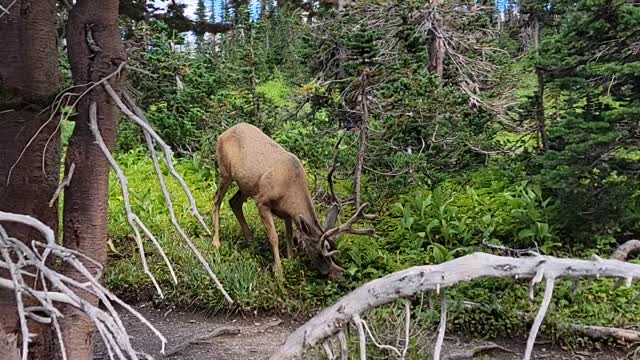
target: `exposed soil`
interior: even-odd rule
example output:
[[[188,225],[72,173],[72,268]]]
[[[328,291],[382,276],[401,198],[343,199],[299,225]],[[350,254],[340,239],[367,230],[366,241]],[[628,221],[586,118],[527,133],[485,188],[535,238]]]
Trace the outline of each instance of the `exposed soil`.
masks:
[[[164,357],[160,354],[160,341],[143,325],[127,312],[121,312],[122,319],[131,336],[134,348],[158,359],[166,358],[180,360],[258,360],[266,359],[285,341],[287,336],[296,328],[302,324],[298,321],[270,316],[237,316],[229,317],[219,316],[209,317],[201,314],[180,312],[176,310],[156,309],[149,305],[141,305],[136,309],[162,332],[167,339],[166,351],[170,352],[190,339],[206,334],[217,328],[224,327],[239,330],[238,334],[224,335],[200,342],[191,343],[172,356]],[[567,351],[542,341],[534,350],[534,359],[564,360],[577,359],[616,360],[625,358],[624,354],[614,349],[610,349],[605,352]],[[475,359],[486,359],[509,360],[521,359],[526,339],[514,338],[494,342],[512,352],[494,350],[478,355]],[[447,336],[443,350],[443,356],[461,352],[487,343]],[[98,339],[95,358],[101,360],[110,359],[100,340]]]

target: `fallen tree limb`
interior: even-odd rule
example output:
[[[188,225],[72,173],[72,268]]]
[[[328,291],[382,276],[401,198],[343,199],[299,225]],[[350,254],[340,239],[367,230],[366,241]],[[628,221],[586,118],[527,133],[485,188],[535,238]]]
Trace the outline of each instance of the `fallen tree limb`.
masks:
[[[193,344],[209,340],[220,336],[229,335],[236,335],[240,333],[242,329],[235,327],[219,327],[205,334],[200,334],[192,337],[181,343],[172,349],[166,352],[163,358],[168,358],[179,353]]]
[[[634,240],[630,240],[619,246],[613,253],[610,258],[616,260],[625,261],[634,256],[640,254],[640,240]]]
[[[628,329],[597,326],[592,326],[577,324],[565,324],[561,323],[557,324],[558,328],[581,334],[593,339],[609,340],[612,339],[625,343],[631,343],[640,342],[640,332],[634,330]]]
[[[461,282],[487,277],[531,279],[533,284],[546,280],[546,297],[550,298],[553,280],[560,278],[572,278],[615,277],[624,279],[626,284],[630,285],[632,280],[640,278],[640,265],[596,257],[592,260],[564,259],[548,256],[537,255],[529,257],[513,258],[481,253],[475,253],[437,265],[419,266],[393,273],[365,284],[343,297],[336,303],[318,314],[291,334],[270,360],[298,359],[308,350],[323,343],[330,337],[340,332],[353,320],[355,315],[361,314],[375,307],[389,303],[399,298],[405,298],[425,291],[446,288]],[[530,336],[531,344],[535,341],[537,330],[532,328]],[[539,313],[540,319],[544,318],[544,306]]]
[[[480,354],[490,351],[495,350],[499,350],[505,352],[512,353],[513,355],[514,352],[501,346],[494,343],[487,343],[489,344],[480,345],[471,349],[444,356],[442,360],[456,360],[471,359]]]

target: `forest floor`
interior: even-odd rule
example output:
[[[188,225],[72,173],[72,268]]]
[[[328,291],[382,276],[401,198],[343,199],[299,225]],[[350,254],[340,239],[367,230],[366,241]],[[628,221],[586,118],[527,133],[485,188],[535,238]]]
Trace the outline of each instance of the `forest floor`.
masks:
[[[137,310],[151,322],[167,339],[166,352],[176,351],[171,356],[160,355],[160,341],[142,324],[132,315],[124,311],[120,312],[122,319],[132,338],[132,344],[135,349],[146,353],[157,359],[198,360],[260,360],[268,358],[302,322],[284,318],[264,315],[250,316],[208,316],[198,313],[182,312],[170,309],[157,309],[150,305],[137,305]],[[584,351],[569,352],[542,340],[534,350],[534,358],[549,360],[588,359],[606,360],[625,359],[625,354],[613,348],[604,352]],[[494,350],[478,355],[476,359],[489,359],[504,360],[521,359],[526,339],[513,338],[494,341],[508,351]],[[484,342],[447,336],[443,350],[443,355],[458,353],[481,346]],[[110,357],[99,339],[95,354],[95,360],[106,360]],[[223,327],[228,333],[209,339],[194,341],[195,338],[203,336]],[[455,357],[455,359],[471,359],[468,357]]]

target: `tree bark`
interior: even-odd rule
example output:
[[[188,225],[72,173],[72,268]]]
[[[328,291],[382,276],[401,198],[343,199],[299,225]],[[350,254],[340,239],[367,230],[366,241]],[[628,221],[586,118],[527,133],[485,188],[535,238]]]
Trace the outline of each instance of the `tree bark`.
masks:
[[[442,79],[444,71],[444,60],[446,52],[444,40],[439,34],[432,32],[433,37],[429,46],[429,61],[428,68],[431,72],[436,74],[439,79]],[[431,3],[434,8],[435,8],[442,3],[442,0],[432,0]],[[437,22],[440,20],[436,17],[436,24],[433,26],[438,26]]]
[[[364,165],[368,128],[369,113],[368,110],[368,69],[365,69],[361,77],[361,92],[360,97],[362,116],[359,128],[359,140],[358,147],[355,170],[354,171],[354,190],[355,208],[358,209],[361,204],[361,178]]]
[[[98,125],[105,143],[111,150],[114,146],[118,125],[119,110],[102,86],[96,86],[78,105],[75,129],[70,140],[65,165],[66,170],[75,162],[76,167],[69,185],[65,190],[63,244],[68,248],[80,251],[102,264],[106,261],[108,198],[108,184],[109,164],[97,145],[90,130],[89,107],[90,103],[95,101],[98,108]],[[92,81],[97,82],[112,74],[126,58],[117,23],[118,19],[118,0],[78,0],[70,12],[67,33],[68,51],[74,85],[81,85]],[[65,337],[65,347],[69,359],[88,360],[92,359],[94,325],[78,311],[69,307],[64,309],[61,327]],[[118,92],[124,79],[124,75],[111,77],[110,84]],[[64,268],[65,274],[75,279],[80,279],[81,275],[70,268]],[[85,266],[94,273],[97,267],[86,261]],[[84,295],[87,300],[97,303],[97,299],[85,293]]]
[[[544,99],[544,73],[542,69],[536,67],[537,80],[536,107],[535,112],[537,132],[541,141],[541,148],[543,151],[547,151],[549,147],[549,143],[548,136],[546,130],[545,118]]]
[[[49,118],[49,112],[39,113],[50,103],[60,86],[57,55],[55,14],[56,0],[33,1],[19,0],[9,10],[9,14],[0,17],[0,82],[0,210],[33,216],[56,231],[58,223],[57,206],[49,207],[48,203],[58,185],[60,160],[59,147],[59,135],[54,135],[57,119],[53,118],[48,126],[43,126]],[[16,313],[15,295],[12,291],[0,290],[0,331],[4,330],[9,336],[17,332],[18,324]],[[30,359],[49,359],[53,339],[48,327],[35,323],[29,323],[30,331],[36,334],[30,346]],[[14,237],[27,240],[41,239],[40,233],[22,225],[2,223],[3,227]],[[0,5],[7,8],[11,1],[0,0]],[[27,149],[27,143],[33,138],[31,145]],[[0,276],[6,277],[6,273],[0,271]],[[19,162],[21,152],[26,149]],[[42,126],[40,133],[35,136]]]

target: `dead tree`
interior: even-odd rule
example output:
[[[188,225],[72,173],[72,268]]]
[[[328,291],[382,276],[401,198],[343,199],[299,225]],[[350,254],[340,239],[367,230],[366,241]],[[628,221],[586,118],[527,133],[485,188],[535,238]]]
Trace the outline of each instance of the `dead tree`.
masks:
[[[531,279],[529,285],[529,296],[533,299],[533,291],[536,284],[545,282],[543,301],[531,328],[523,358],[527,360],[531,359],[535,340],[551,301],[556,280],[563,278],[579,278],[610,277],[622,279],[629,287],[634,279],[640,278],[640,265],[605,259],[594,256],[594,260],[564,259],[536,254],[528,257],[516,258],[499,256],[483,253],[475,253],[437,265],[419,266],[400,271],[372,281],[360,287],[343,297],[338,302],[322,311],[290,335],[286,341],[270,359],[275,360],[299,359],[308,350],[317,346],[323,346],[328,354],[334,355],[327,340],[337,335],[343,354],[346,348],[346,339],[344,333],[350,323],[354,323],[360,342],[360,359],[366,359],[366,345],[369,335],[361,315],[376,307],[426,291],[434,291],[440,295],[441,320],[434,352],[434,359],[438,360],[442,345],[446,326],[446,303],[443,296],[445,289],[460,282],[487,277],[494,277],[522,279]],[[395,348],[391,352],[403,359],[403,352]],[[404,344],[409,343],[409,334],[405,334]]]

